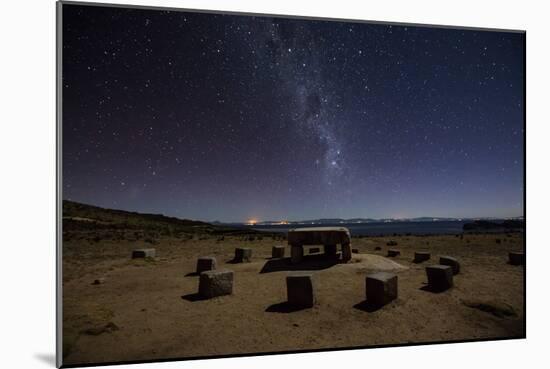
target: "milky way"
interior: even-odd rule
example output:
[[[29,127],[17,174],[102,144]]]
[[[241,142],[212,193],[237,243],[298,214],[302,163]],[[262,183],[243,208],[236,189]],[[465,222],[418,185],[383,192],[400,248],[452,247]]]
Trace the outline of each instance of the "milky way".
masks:
[[[269,220],[333,217],[411,217],[415,216],[502,217],[523,215],[524,125],[523,115],[524,35],[519,33],[213,14],[65,5],[63,16],[63,198],[102,206],[206,220],[239,221],[254,218]]]

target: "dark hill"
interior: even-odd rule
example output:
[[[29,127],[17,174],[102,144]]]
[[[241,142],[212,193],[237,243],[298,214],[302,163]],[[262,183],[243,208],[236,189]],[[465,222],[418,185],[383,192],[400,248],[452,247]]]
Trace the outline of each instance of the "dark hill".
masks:
[[[166,234],[195,233],[226,234],[248,234],[257,232],[247,229],[243,229],[210,224],[205,222],[171,217],[160,214],[150,214],[103,208],[67,200],[63,200],[63,228],[64,232],[68,231],[93,230],[140,230],[155,231]]]

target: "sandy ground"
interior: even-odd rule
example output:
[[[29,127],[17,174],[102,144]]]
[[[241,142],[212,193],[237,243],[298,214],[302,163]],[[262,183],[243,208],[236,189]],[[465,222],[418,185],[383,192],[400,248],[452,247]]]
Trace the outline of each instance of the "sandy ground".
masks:
[[[524,267],[507,264],[507,251],[521,250],[523,241],[521,234],[495,235],[433,236],[374,237],[353,239],[352,246],[358,250],[349,264],[335,264],[317,256],[310,257],[304,264],[294,267],[283,261],[269,260],[272,245],[285,244],[268,238],[258,241],[243,241],[236,238],[182,240],[163,238],[152,244],[139,240],[122,240],[92,241],[73,237],[65,242],[63,286],[64,332],[64,364],[74,364],[301,350],[424,342],[512,337],[522,337],[524,333],[523,279]],[[197,299],[198,277],[193,275],[197,256],[216,256],[219,268],[227,268],[235,271],[234,294],[207,300]],[[318,277],[317,304],[313,309],[289,311],[283,307],[286,297],[285,276],[292,270],[314,270]],[[393,270],[399,276],[399,298],[379,310],[365,309],[365,275],[375,270]],[[440,255],[454,256],[461,261],[461,273],[454,278],[455,287],[442,293],[433,293],[422,289],[426,284],[425,265],[437,263]],[[230,264],[235,247],[253,247],[252,263]],[[130,260],[132,248],[154,247],[158,254],[154,260]],[[431,260],[418,264],[412,263],[414,251],[431,251]],[[388,248],[401,249],[401,257],[385,258]],[[388,240],[396,240],[397,246],[386,246]],[[98,278],[101,284],[92,284]]]

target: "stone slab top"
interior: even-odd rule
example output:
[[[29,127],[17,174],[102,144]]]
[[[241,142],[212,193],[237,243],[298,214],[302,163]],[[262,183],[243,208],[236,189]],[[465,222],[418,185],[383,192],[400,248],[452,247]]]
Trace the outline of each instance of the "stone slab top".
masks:
[[[314,272],[302,271],[292,271],[294,272],[289,272],[287,275],[287,277],[294,278],[309,277],[313,277],[315,273]]]
[[[396,277],[396,274],[387,272],[380,271],[382,272],[378,272],[367,275],[366,278],[370,279],[374,279],[382,281],[386,281],[395,277]]]
[[[344,227],[309,227],[305,228],[296,228],[288,231],[288,244],[293,245],[328,245],[350,243],[351,239],[350,231]]]
[[[228,269],[215,269],[217,270],[212,270],[204,271],[200,274],[202,275],[204,274],[209,276],[213,275],[228,274],[233,274],[233,271]]]
[[[426,267],[426,269],[438,269],[442,270],[451,269],[451,267],[447,265],[441,265],[437,264],[435,265],[431,265]]]

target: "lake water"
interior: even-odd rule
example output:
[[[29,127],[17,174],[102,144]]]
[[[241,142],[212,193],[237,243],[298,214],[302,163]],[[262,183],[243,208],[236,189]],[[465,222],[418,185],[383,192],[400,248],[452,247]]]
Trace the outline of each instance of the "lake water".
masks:
[[[358,235],[375,236],[379,235],[410,234],[420,235],[429,234],[459,234],[463,232],[462,226],[468,221],[438,221],[436,222],[402,222],[380,223],[353,223],[321,224],[309,225],[305,224],[287,225],[263,225],[251,228],[261,231],[274,232],[287,232],[289,229],[307,227],[325,227],[330,226],[341,227],[345,227],[349,229],[352,235]]]

